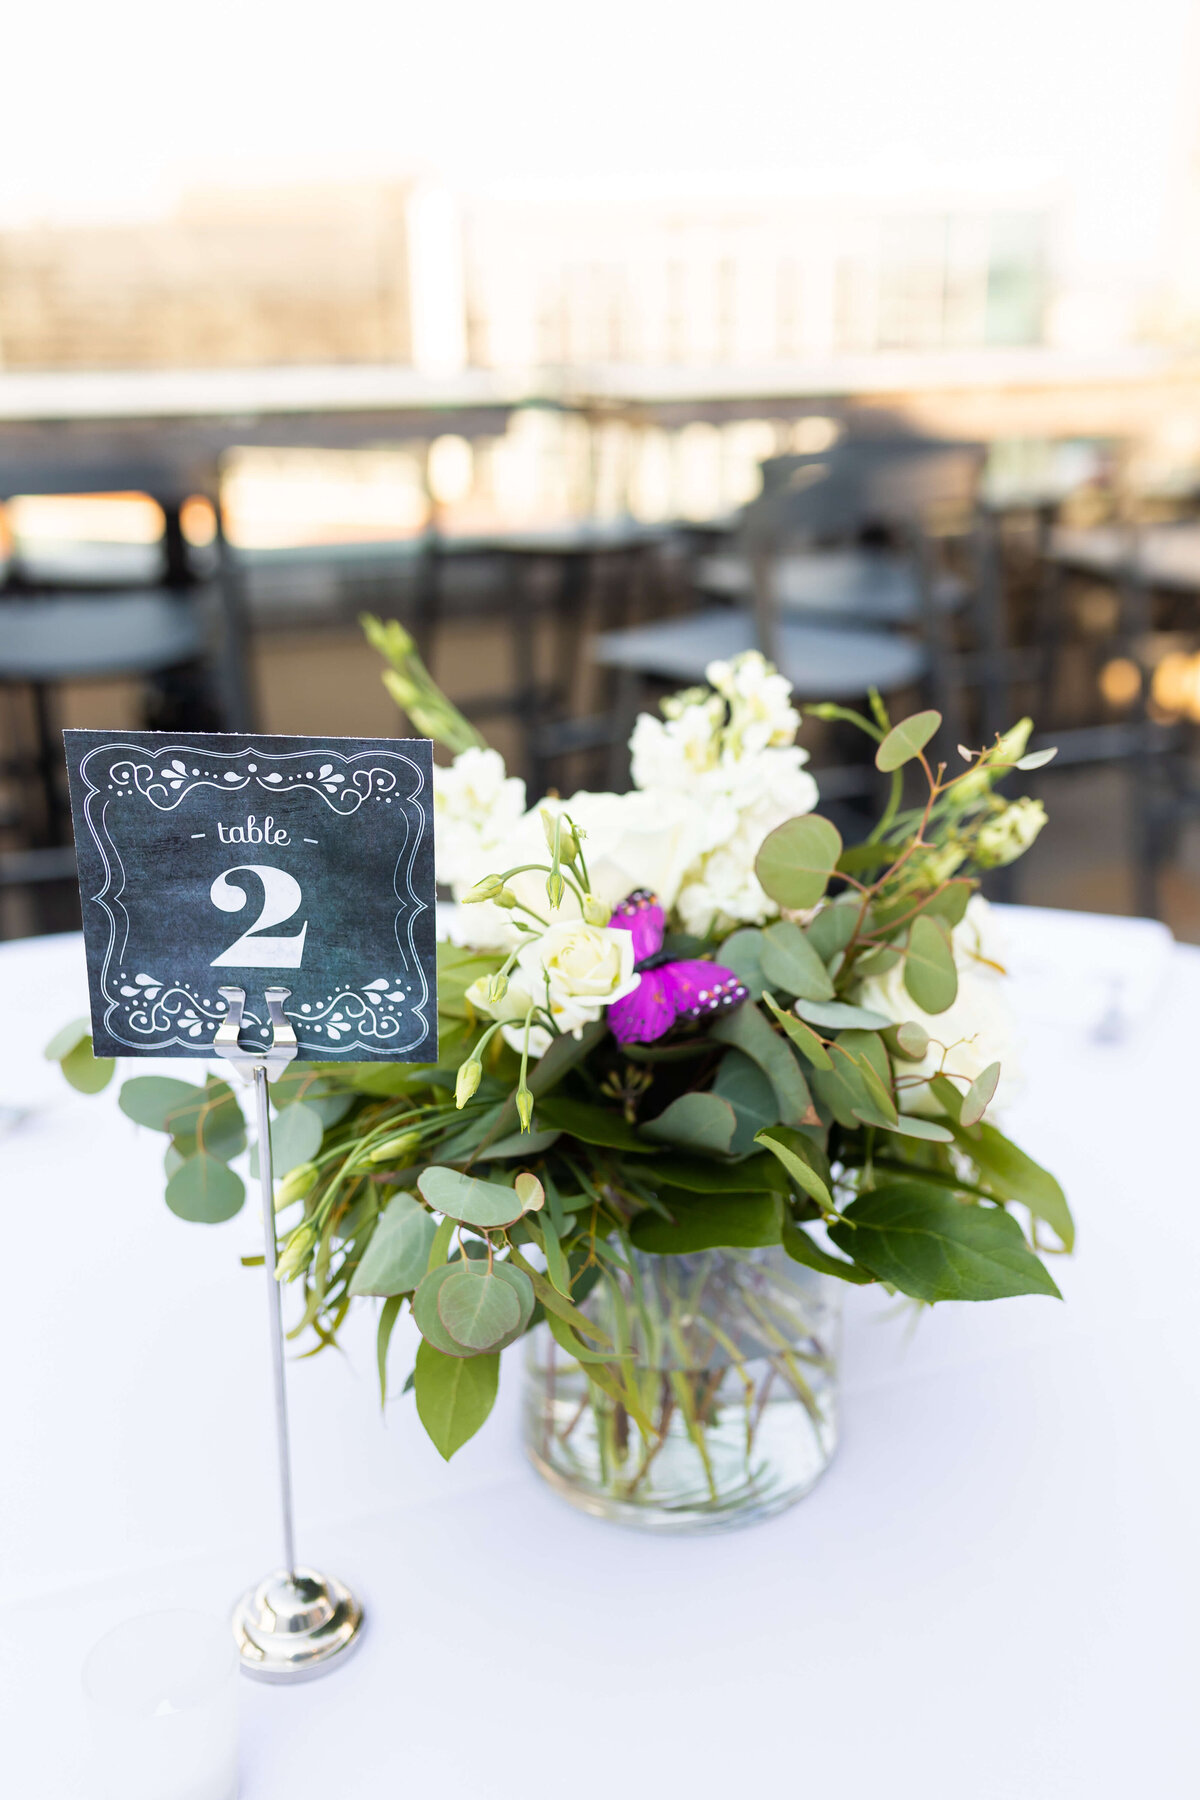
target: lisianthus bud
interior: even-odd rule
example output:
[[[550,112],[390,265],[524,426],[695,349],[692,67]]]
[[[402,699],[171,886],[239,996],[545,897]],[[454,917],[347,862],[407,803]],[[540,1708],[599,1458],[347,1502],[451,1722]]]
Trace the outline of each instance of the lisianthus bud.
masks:
[[[1033,729],[1033,722],[1031,718],[1025,717],[1001,736],[989,759],[994,763],[1009,765],[1015,764],[1024,753]]]
[[[483,1073],[481,1061],[473,1058],[460,1065],[456,1080],[456,1107],[461,1110],[478,1089]]]
[[[516,1094],[516,1104],[521,1125],[522,1132],[528,1132],[531,1124],[534,1097],[527,1086],[520,1086]]]
[[[565,880],[560,870],[555,869],[551,871],[547,878],[546,887],[550,908],[557,910],[561,905],[565,890]]]
[[[317,1239],[316,1229],[306,1221],[299,1226],[290,1235],[279,1258],[275,1272],[277,1281],[291,1280],[305,1268]]]
[[[276,1188],[275,1209],[279,1211],[303,1198],[309,1193],[317,1174],[317,1167],[311,1160],[298,1165],[289,1171]]]
[[[583,907],[583,916],[586,922],[593,925],[607,926],[611,915],[610,907],[590,893],[584,896]]]
[[[485,877],[477,883],[466,893],[462,896],[461,903],[466,904],[478,903],[497,899],[504,890],[504,883],[498,875],[491,874]]]
[[[483,988],[485,1000],[490,1005],[496,1005],[504,999],[508,991],[509,982],[507,976],[501,972],[497,972],[486,978]]]
[[[554,853],[557,834],[559,855],[562,861],[571,864],[579,857],[579,843],[578,838],[571,824],[564,814],[556,816],[545,808],[540,808],[540,815],[547,847]]]
[[[408,1130],[384,1141],[371,1150],[369,1160],[373,1163],[390,1162],[399,1167],[421,1142],[421,1133],[415,1130]]]
[[[488,897],[492,898],[495,904],[506,910],[511,910],[517,906],[518,902],[516,894],[506,887],[502,887],[499,891]]]
[[[981,827],[976,842],[976,860],[984,867],[1004,866],[1015,860],[1033,844],[1046,822],[1045,808],[1040,800],[1024,797],[1017,800]]]

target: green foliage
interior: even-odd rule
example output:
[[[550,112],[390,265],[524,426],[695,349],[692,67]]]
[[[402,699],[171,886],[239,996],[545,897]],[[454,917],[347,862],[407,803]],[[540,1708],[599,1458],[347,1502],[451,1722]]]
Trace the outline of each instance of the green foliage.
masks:
[[[800,926],[788,921],[780,921],[762,932],[762,971],[768,985],[792,996],[818,1002],[833,1000],[835,989],[824,962]]]
[[[245,1194],[244,1183],[224,1162],[204,1151],[185,1159],[168,1180],[165,1195],[167,1205],[180,1219],[200,1223],[220,1223],[235,1216],[243,1205]]]
[[[514,1188],[477,1178],[447,1167],[431,1166],[421,1173],[417,1184],[423,1197],[431,1207],[462,1223],[483,1230],[500,1229],[515,1222],[525,1209]]]
[[[91,1046],[90,1023],[87,1018],[79,1018],[60,1028],[46,1045],[43,1053],[46,1060],[60,1063],[84,1042]]]
[[[826,1182],[813,1166],[812,1154],[803,1140],[797,1133],[788,1134],[779,1130],[769,1129],[758,1133],[755,1141],[767,1148],[780,1162],[798,1189],[818,1204],[824,1213],[834,1210],[834,1202]]]
[[[90,1036],[79,1043],[59,1060],[63,1076],[74,1089],[85,1094],[95,1094],[107,1087],[115,1072],[116,1062],[111,1058],[94,1058]]]
[[[752,1148],[756,1131],[780,1121],[780,1108],[773,1086],[759,1067],[740,1051],[730,1048],[722,1058],[711,1090],[733,1108],[737,1125],[729,1149],[736,1155],[744,1155]]]
[[[861,1196],[846,1209],[843,1222],[831,1226],[829,1235],[838,1247],[881,1280],[928,1304],[944,1300],[982,1301],[1025,1294],[1061,1295],[1043,1265],[1028,1247],[1015,1220],[997,1207],[961,1202],[940,1189],[914,1180],[889,1183]]]
[[[484,1264],[460,1263],[452,1265],[449,1277],[440,1284],[436,1301],[439,1317],[448,1334],[457,1343],[476,1353],[492,1352],[519,1330],[521,1311],[518,1295],[502,1278],[489,1272]]]
[[[756,928],[745,928],[732,933],[721,945],[719,962],[738,976],[747,989],[752,1000],[757,1000],[762,997],[765,981],[762,963],[764,944],[764,933]]]
[[[947,1010],[957,997],[958,978],[949,931],[943,921],[924,913],[913,921],[909,934],[904,967],[904,984],[910,996],[925,1013],[935,1015]]]
[[[818,1003],[798,999],[794,1009],[803,1020],[812,1025],[835,1031],[855,1028],[878,1031],[886,1028],[892,1022],[883,1015],[870,1009],[842,1002]]]
[[[1063,1190],[1055,1178],[992,1125],[985,1122],[968,1131],[952,1126],[954,1138],[959,1147],[976,1165],[983,1184],[999,1198],[1023,1204],[1054,1231],[1066,1251],[1074,1249],[1075,1227]]]
[[[280,1178],[299,1165],[311,1161],[320,1149],[323,1135],[322,1119],[316,1107],[306,1102],[296,1102],[286,1106],[277,1114],[271,1129],[272,1170],[275,1177]]]
[[[407,1193],[395,1193],[377,1222],[366,1250],[352,1278],[349,1291],[352,1296],[372,1294],[386,1296],[400,1295],[414,1290],[426,1272],[437,1226],[427,1211]]]
[[[642,1213],[635,1221],[630,1234],[635,1247],[645,1252],[664,1255],[687,1254],[721,1246],[762,1247],[779,1243],[781,1226],[780,1200],[776,1194],[693,1195],[673,1201],[671,1220],[652,1213]]]
[[[960,1123],[965,1127],[977,1124],[982,1118],[995,1093],[1001,1071],[1000,1062],[992,1062],[973,1080],[964,1097],[960,1113]]]
[[[814,813],[788,821],[779,826],[766,837],[758,854],[755,867],[758,880],[769,897],[785,910],[800,910],[814,906],[824,893],[843,848],[840,834],[830,822]]]
[[[417,1349],[414,1386],[418,1416],[439,1453],[447,1461],[482,1427],[493,1408],[498,1390],[500,1357],[496,1354],[475,1356],[465,1360],[444,1354],[426,1339]]]
[[[203,1090],[190,1083],[172,1078],[153,1076],[132,1078],[123,1083],[118,1103],[122,1111],[135,1122],[159,1131],[173,1133],[173,1116],[187,1117],[187,1108],[202,1103]]]
[[[651,1148],[621,1116],[602,1107],[556,1095],[538,1105],[538,1118],[543,1124],[564,1132],[585,1144],[633,1153],[647,1153]]]
[[[763,998],[766,1005],[788,1038],[812,1067],[827,1070],[832,1067],[830,1055],[818,1035],[794,1015],[784,1011],[770,993],[764,993]]]
[[[730,1151],[738,1121],[733,1107],[728,1100],[714,1093],[695,1092],[680,1096],[660,1115],[642,1126],[643,1135],[658,1142],[718,1153]]]
[[[891,729],[880,744],[875,757],[876,767],[884,772],[893,772],[918,756],[941,725],[942,715],[936,711],[930,710],[910,716]]]
[[[815,1244],[804,1229],[785,1220],[781,1237],[782,1247],[793,1260],[820,1273],[836,1277],[854,1285],[871,1284],[876,1278],[865,1269],[861,1269],[854,1263],[830,1255]]]
[[[736,1048],[758,1065],[770,1082],[775,1093],[783,1123],[800,1125],[810,1117],[812,1104],[808,1086],[795,1056],[785,1039],[772,1029],[766,1018],[752,1002],[746,1001],[743,1005],[716,1021],[710,1029],[710,1035],[714,1040]]]

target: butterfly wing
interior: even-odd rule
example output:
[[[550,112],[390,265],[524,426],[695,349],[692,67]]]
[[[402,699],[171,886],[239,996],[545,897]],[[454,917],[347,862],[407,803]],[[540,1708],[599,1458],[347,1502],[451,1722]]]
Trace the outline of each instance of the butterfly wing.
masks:
[[[613,1003],[608,1009],[607,1020],[618,1043],[646,1043],[654,1041],[671,1028],[677,1016],[668,997],[666,977],[668,969],[661,968],[643,972],[634,991]]]
[[[697,1020],[727,1012],[748,998],[748,989],[730,969],[707,961],[679,961],[642,973],[637,990],[612,1005],[608,1011],[608,1022],[620,1043],[645,1043],[655,1041],[681,1019]]]
[[[616,905],[609,922],[610,928],[628,930],[633,938],[635,964],[661,951],[665,933],[665,914],[655,895],[647,889],[637,889]]]
[[[685,960],[666,964],[658,971],[664,978],[666,990],[666,1003],[672,1009],[675,1019],[698,1020],[731,1011],[748,998],[748,990],[736,974],[722,965],[700,960]]]

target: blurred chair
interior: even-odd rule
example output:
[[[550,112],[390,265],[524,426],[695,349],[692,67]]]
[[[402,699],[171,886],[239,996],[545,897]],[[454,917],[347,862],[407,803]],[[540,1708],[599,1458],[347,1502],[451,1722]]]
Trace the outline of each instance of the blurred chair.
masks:
[[[104,567],[98,567],[94,584],[64,589],[22,566],[19,550],[9,558],[6,583],[0,590],[0,688],[7,700],[7,742],[0,767],[9,801],[0,815],[0,829],[16,846],[0,854],[0,887],[44,886],[74,878],[74,863],[56,695],[67,684],[130,678],[143,683],[143,726],[164,730],[217,729],[250,725],[245,636],[233,569],[216,506],[218,582],[205,581],[193,565],[181,524],[182,495],[159,500],[165,517],[158,580],[142,588],[104,586]],[[72,491],[65,476],[56,491]],[[72,568],[76,583],[87,569]]]
[[[599,663],[620,673],[616,706],[623,729],[613,734],[619,745],[641,704],[644,683],[700,683],[708,662],[757,647],[787,675],[799,701],[861,702],[873,688],[885,696],[921,690],[943,712],[947,739],[958,729],[960,673],[952,663],[947,621],[969,596],[969,584],[940,567],[938,546],[925,526],[931,514],[950,500],[969,515],[983,454],[978,447],[904,438],[894,441],[847,442],[824,455],[773,458],[762,465],[763,493],[746,509],[735,548],[700,563],[699,586],[744,603],[660,625],[602,635],[595,649]],[[872,772],[847,768],[824,772],[826,788],[848,794],[874,785]],[[611,780],[621,776],[614,757]]]

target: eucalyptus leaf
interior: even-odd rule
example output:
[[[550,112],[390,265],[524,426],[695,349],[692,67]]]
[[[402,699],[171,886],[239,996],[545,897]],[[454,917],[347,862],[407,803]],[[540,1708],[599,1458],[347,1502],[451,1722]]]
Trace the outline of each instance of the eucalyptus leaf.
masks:
[[[427,1273],[429,1254],[438,1227],[426,1210],[407,1193],[395,1193],[379,1219],[351,1281],[349,1291],[353,1297],[369,1294],[392,1296],[412,1291]]]
[[[1000,1208],[959,1202],[941,1189],[915,1181],[898,1181],[878,1188],[854,1201],[846,1210],[845,1222],[830,1226],[829,1234],[837,1247],[875,1275],[913,1297],[931,1303],[946,1300],[983,1301],[1030,1293],[1061,1297],[1047,1270],[1026,1244],[1017,1222]]]
[[[91,1029],[89,1020],[85,1017],[81,1017],[60,1028],[46,1045],[43,1054],[47,1061],[61,1062],[82,1043],[87,1042],[90,1050],[91,1038]]]
[[[798,1188],[825,1211],[833,1210],[833,1198],[825,1182],[805,1158],[779,1132],[769,1129],[758,1133],[756,1140],[778,1159]]]
[[[885,1124],[876,1119],[868,1121],[882,1128],[911,1139],[939,1143],[953,1142],[953,1133],[939,1121],[912,1114],[899,1113],[893,1122]]]
[[[448,1334],[459,1344],[476,1353],[495,1351],[519,1326],[521,1309],[516,1293],[501,1279],[482,1266],[478,1268],[458,1264],[440,1287],[436,1302],[440,1319]]]
[[[123,1083],[118,1100],[119,1109],[136,1123],[167,1133],[171,1132],[170,1118],[172,1113],[192,1103],[200,1103],[203,1099],[203,1089],[194,1084],[167,1077],[149,1076],[130,1078]]]
[[[846,948],[854,934],[861,907],[861,901],[857,897],[848,901],[835,901],[823,907],[804,929],[812,946],[827,964]]]
[[[779,1243],[782,1219],[780,1198],[775,1194],[695,1195],[673,1200],[674,1223],[649,1210],[636,1217],[629,1233],[634,1246],[645,1253],[668,1255],[687,1254],[716,1247],[763,1247]]]
[[[736,1128],[729,1148],[736,1155],[743,1155],[752,1148],[755,1133],[764,1127],[779,1123],[781,1111],[773,1086],[760,1068],[741,1051],[729,1048],[723,1057],[713,1082],[712,1091],[732,1106],[736,1119]]]
[[[296,1102],[285,1107],[277,1113],[271,1127],[271,1153],[272,1171],[275,1178],[281,1178],[294,1168],[314,1159],[320,1147],[323,1135],[323,1126],[319,1113],[306,1102]]]
[[[90,1036],[86,1037],[61,1058],[60,1066],[63,1076],[74,1089],[85,1094],[93,1094],[102,1091],[111,1081],[116,1069],[116,1061],[111,1058],[94,1058]]]
[[[1028,753],[1017,760],[1014,766],[1019,770],[1029,772],[1045,766],[1056,757],[1058,751],[1056,746]]]
[[[799,1019],[781,1008],[770,993],[764,993],[763,998],[766,1005],[792,1043],[811,1066],[817,1069],[830,1069],[832,1065],[829,1053],[817,1035]]]
[[[377,1331],[376,1360],[380,1391],[381,1408],[386,1405],[387,1393],[387,1357],[391,1336],[403,1302],[403,1297],[399,1295],[387,1298],[381,1311]]]
[[[419,1417],[439,1453],[447,1460],[482,1427],[494,1406],[499,1384],[499,1353],[462,1359],[445,1355],[425,1339],[418,1348],[414,1376],[415,1399]]]
[[[908,717],[890,730],[879,745],[875,758],[876,767],[883,772],[892,772],[918,756],[942,724],[942,716],[938,711],[928,710]]]
[[[721,944],[718,955],[719,963],[736,974],[754,1001],[761,997],[764,985],[762,962],[764,940],[762,931],[755,928],[746,928],[734,932]]]
[[[245,1189],[241,1178],[217,1158],[204,1152],[186,1159],[166,1183],[165,1198],[169,1209],[179,1217],[190,1222],[219,1223],[234,1217],[244,1204]]]
[[[786,910],[800,910],[814,906],[824,893],[843,847],[841,836],[829,821],[814,813],[787,821],[768,834],[758,853],[755,869],[760,884],[771,899]]]
[[[772,1157],[763,1152],[736,1162],[724,1162],[676,1154],[663,1158],[646,1171],[647,1182],[662,1198],[661,1189],[678,1189],[697,1194],[731,1194],[742,1195],[767,1189],[779,1192],[787,1184]],[[673,1192],[668,1198],[668,1205],[675,1205]]]
[[[964,917],[970,900],[978,885],[973,879],[957,878],[946,883],[944,887],[934,891],[924,902],[923,910],[942,918],[952,927],[960,923]]]
[[[790,995],[817,1001],[833,1000],[835,990],[824,962],[802,929],[792,921],[780,921],[763,930],[761,965],[767,984]]]
[[[981,1120],[996,1091],[1001,1073],[1001,1064],[996,1061],[987,1066],[971,1083],[964,1096],[960,1111],[959,1121],[963,1127],[973,1126]]]
[[[801,1124],[813,1117],[810,1093],[796,1057],[786,1040],[775,1031],[753,1002],[747,1001],[733,1012],[717,1020],[710,1028],[710,1035],[714,1040],[738,1048],[761,1068],[771,1082],[779,1102],[782,1121],[787,1124]]]
[[[928,1051],[929,1035],[923,1026],[915,1021],[904,1021],[895,1027],[894,1034],[897,1050],[907,1061],[918,1062],[922,1061]]]
[[[513,1188],[467,1175],[450,1168],[435,1165],[424,1169],[416,1182],[421,1194],[431,1207],[458,1221],[482,1230],[499,1229],[512,1223],[521,1216],[523,1209],[520,1199]]]
[[[957,997],[958,978],[949,931],[943,921],[922,913],[913,922],[909,932],[904,969],[904,983],[909,994],[925,1014],[936,1015],[948,1009]]]
[[[874,1010],[841,1002],[820,1003],[797,999],[794,1010],[800,1018],[813,1025],[830,1030],[859,1029],[879,1031],[887,1028],[893,1022]]]
[[[641,1125],[641,1133],[654,1141],[717,1153],[730,1152],[737,1124],[737,1117],[729,1101],[712,1092],[691,1092],[678,1097],[659,1116]]]

